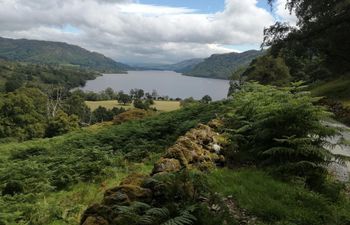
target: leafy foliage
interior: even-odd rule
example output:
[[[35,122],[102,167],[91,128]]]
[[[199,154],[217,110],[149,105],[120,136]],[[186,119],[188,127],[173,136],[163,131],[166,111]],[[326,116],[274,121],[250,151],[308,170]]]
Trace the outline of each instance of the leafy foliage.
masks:
[[[31,224],[48,224],[48,221],[64,221],[61,217],[67,213],[57,208],[57,199],[52,199],[49,206],[44,196],[51,195],[59,190],[64,190],[78,183],[83,182],[83,186],[100,181],[107,176],[111,176],[111,172],[123,168],[126,163],[126,159],[137,162],[146,160],[156,153],[160,153],[175,142],[178,137],[201,122],[205,123],[214,118],[216,113],[225,110],[225,103],[214,103],[207,105],[199,105],[187,108],[138,121],[127,122],[117,126],[108,126],[96,129],[87,128],[63,136],[16,144],[12,143],[0,145],[0,189],[3,193],[7,184],[20,182],[23,189],[16,189],[15,194],[19,190],[22,194],[12,196],[8,194],[0,197],[0,221],[20,221]],[[77,214],[81,213],[86,206],[82,206]],[[77,195],[73,195],[70,199],[74,200]],[[41,202],[37,203],[39,199],[45,199]],[[75,212],[75,208],[70,209]]]
[[[255,59],[247,69],[241,76],[246,76],[248,80],[252,80],[257,81],[262,84],[268,84],[280,86],[285,86],[289,84],[291,77],[289,73],[289,69],[286,65],[283,59],[279,57],[273,58],[272,56],[266,55]]]
[[[326,171],[324,167],[329,161],[331,157],[330,153],[323,148],[327,143],[324,138],[334,134],[334,131],[322,124],[322,120],[329,115],[322,107],[313,105],[314,100],[307,93],[299,92],[295,88],[285,89],[278,89],[273,87],[247,83],[242,90],[233,95],[233,112],[229,114],[226,123],[229,128],[228,132],[231,136],[232,145],[229,153],[234,161],[242,163],[251,163],[263,166],[267,166],[272,167],[281,177],[297,176],[306,178],[306,183],[313,188],[322,186],[325,178]]]
[[[117,209],[119,212],[120,216],[117,221],[115,221],[117,225],[129,224],[134,225],[140,225],[138,224],[147,225],[192,225],[196,221],[196,217],[192,215],[191,210],[185,209],[176,209],[175,212],[171,212],[167,207],[160,208],[156,208],[144,203],[139,202],[135,202],[130,206],[118,206]]]
[[[271,46],[271,51],[274,57],[279,55],[285,58],[287,64],[290,68],[294,67],[295,73],[292,70],[292,75],[298,73],[299,69],[305,71],[304,62],[311,65],[315,59],[318,61],[315,69],[320,68],[328,69],[339,74],[350,70],[349,64],[350,60],[349,55],[349,42],[348,37],[350,28],[349,17],[350,3],[346,0],[341,0],[337,1],[331,0],[320,1],[312,0],[288,0],[286,6],[291,11],[295,12],[298,19],[298,29],[291,27],[287,24],[278,23],[265,30],[264,46]],[[272,5],[275,0],[269,0]],[[324,78],[329,78],[329,75]]]
[[[20,88],[15,91],[0,96],[1,103],[0,106],[0,139],[14,138],[20,141],[43,137],[51,137],[66,133],[79,127],[79,122],[89,121],[90,112],[89,108],[85,105],[84,99],[80,97],[77,93],[71,93],[63,99],[64,97],[53,100],[55,97],[49,96],[36,88]],[[50,103],[57,104],[55,109],[49,109]]]

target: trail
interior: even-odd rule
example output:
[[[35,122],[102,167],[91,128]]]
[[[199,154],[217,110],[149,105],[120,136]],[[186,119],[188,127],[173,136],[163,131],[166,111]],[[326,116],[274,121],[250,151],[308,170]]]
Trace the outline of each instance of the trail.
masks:
[[[343,144],[346,140],[349,144],[350,142],[350,128],[345,125],[335,121],[331,121],[333,122],[325,122],[326,125],[332,127],[336,128],[339,130],[339,134],[333,137],[334,138],[330,138],[326,139],[334,146],[326,146],[327,149],[334,154],[350,157],[350,145]],[[350,181],[350,161],[346,161],[343,163],[338,162],[340,163],[335,162],[330,164],[329,167],[329,171],[334,174],[339,181],[346,182]]]

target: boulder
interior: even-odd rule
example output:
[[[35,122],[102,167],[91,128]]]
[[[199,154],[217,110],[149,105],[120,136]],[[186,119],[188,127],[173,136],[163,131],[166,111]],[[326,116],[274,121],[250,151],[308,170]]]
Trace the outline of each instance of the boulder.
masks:
[[[181,169],[181,165],[179,160],[172,158],[161,158],[154,166],[152,173],[153,174],[155,174],[163,172],[175,172],[180,170]]]

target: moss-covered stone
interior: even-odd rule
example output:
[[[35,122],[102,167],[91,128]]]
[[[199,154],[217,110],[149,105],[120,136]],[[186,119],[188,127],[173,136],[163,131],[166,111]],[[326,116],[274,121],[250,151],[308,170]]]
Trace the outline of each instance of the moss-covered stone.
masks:
[[[208,124],[208,126],[214,129],[218,129],[224,126],[224,122],[222,120],[218,119],[215,119],[211,120]]]
[[[121,185],[115,189],[121,193],[123,193],[127,195],[130,201],[137,201],[148,202],[150,201],[152,197],[152,193],[150,189],[144,188],[140,187],[142,186],[132,185]]]
[[[179,160],[171,158],[161,158],[154,166],[152,173],[153,174],[155,174],[163,172],[175,172],[180,170],[181,169],[181,165]]]
[[[105,218],[99,217],[88,217],[83,224],[84,225],[109,225],[109,222],[104,219]]]
[[[141,185],[145,179],[149,177],[149,176],[142,174],[134,173],[132,174],[131,174],[125,178],[124,178],[120,184],[121,185],[132,185],[141,186]]]

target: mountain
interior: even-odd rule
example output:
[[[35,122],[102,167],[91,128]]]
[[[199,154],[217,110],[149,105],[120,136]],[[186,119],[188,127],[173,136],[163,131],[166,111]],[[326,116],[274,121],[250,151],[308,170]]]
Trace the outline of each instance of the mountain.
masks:
[[[195,58],[193,59],[185,60],[178,63],[172,64],[141,64],[135,65],[133,66],[139,70],[166,70],[173,71],[177,72],[182,73],[192,70],[196,65],[204,61],[204,59],[199,58]]]
[[[238,53],[234,52],[225,54],[215,54],[206,59],[200,63],[196,65],[190,70],[184,72],[185,75],[192,76],[203,77],[223,79],[228,79],[232,73],[239,68],[247,65],[253,60],[264,53],[263,51],[251,50],[242,53]]]
[[[176,72],[183,73],[191,71],[195,66],[204,61],[204,59],[198,58],[193,58],[195,59],[191,59],[180,62],[175,64],[169,65],[170,70],[172,70]]]
[[[39,64],[72,65],[78,66],[82,68],[86,68],[96,70],[100,72],[124,72],[131,68],[124,64],[116,62],[110,58],[98,53],[89,51],[81,47],[61,42],[41,41],[36,40],[0,38],[0,58],[8,60],[27,62]]]

